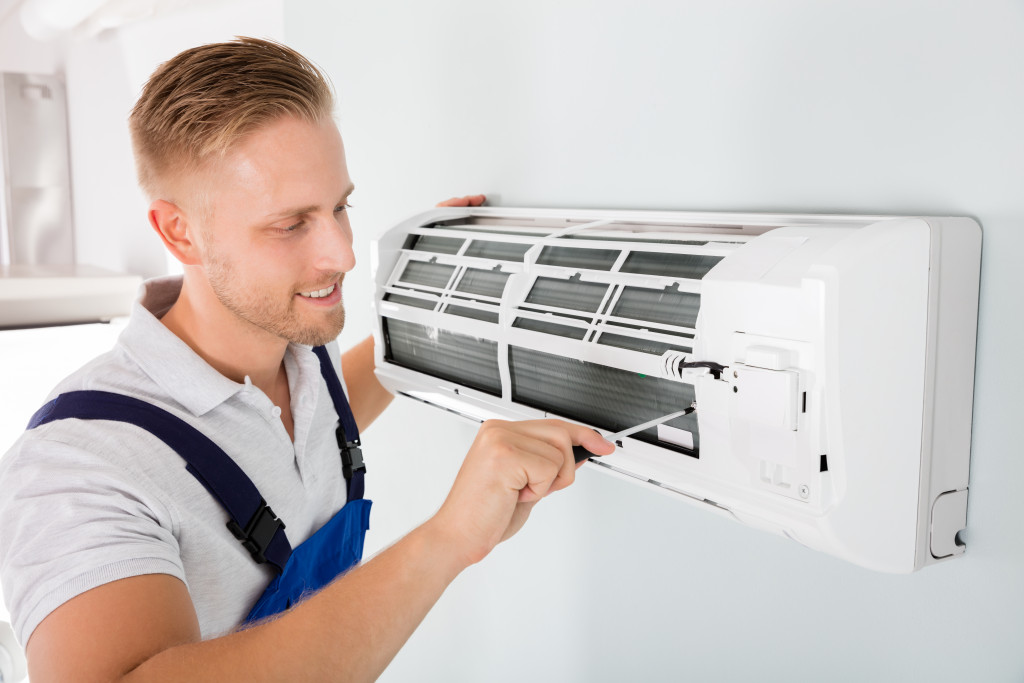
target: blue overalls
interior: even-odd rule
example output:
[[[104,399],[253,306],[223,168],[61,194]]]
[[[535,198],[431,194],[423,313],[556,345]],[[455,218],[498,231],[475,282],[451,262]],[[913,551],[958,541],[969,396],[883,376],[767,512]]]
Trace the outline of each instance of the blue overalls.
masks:
[[[364,467],[357,427],[342,386],[325,347],[312,348],[320,360],[320,368],[339,418],[336,434],[349,500],[329,521],[293,550],[284,532],[285,524],[274,513],[250,479],[220,447],[192,426],[170,413],[142,400],[120,394],[101,391],[77,391],[61,394],[41,408],[30,420],[28,429],[57,420],[70,418],[120,421],[132,424],[147,430],[179,454],[186,461],[186,467],[221,504],[231,518],[226,525],[258,563],[268,563],[278,573],[246,617],[245,624],[282,612],[299,601],[304,595],[320,589],[361,560],[371,504],[364,496]]]

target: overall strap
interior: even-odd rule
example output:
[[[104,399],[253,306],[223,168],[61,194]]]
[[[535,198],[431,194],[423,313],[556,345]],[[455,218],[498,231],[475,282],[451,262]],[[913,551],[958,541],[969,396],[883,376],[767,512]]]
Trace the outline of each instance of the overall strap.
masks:
[[[273,512],[250,479],[221,448],[199,431],[180,418],[143,400],[111,392],[87,390],[61,394],[41,408],[31,419],[28,429],[57,420],[72,418],[87,420],[110,420],[132,424],[150,432],[179,454],[187,462],[187,468],[226,510],[231,518],[227,526],[258,563],[266,562],[281,572],[293,550],[284,532],[285,525]]]
[[[364,497],[365,466],[361,451],[358,429],[344,390],[335,370],[328,351],[323,345],[312,348],[320,362],[321,373],[327,384],[330,395],[339,418],[339,426],[336,431],[336,435],[343,467],[343,472],[348,488],[348,500],[358,500]]]

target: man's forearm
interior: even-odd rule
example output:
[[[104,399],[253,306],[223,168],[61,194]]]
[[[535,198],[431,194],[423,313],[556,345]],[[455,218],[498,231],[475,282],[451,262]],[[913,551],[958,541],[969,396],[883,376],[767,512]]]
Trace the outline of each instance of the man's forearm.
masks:
[[[374,372],[375,365],[374,352],[374,340],[371,335],[343,354],[342,368],[351,408],[358,427],[360,431],[365,431],[390,403],[394,396],[380,384]]]
[[[378,677],[452,581],[468,563],[459,557],[455,546],[436,522],[428,522],[360,567],[354,569],[296,607],[260,625],[216,639],[170,648],[151,658],[122,679],[124,683],[148,681],[280,681],[284,680],[371,681]]]

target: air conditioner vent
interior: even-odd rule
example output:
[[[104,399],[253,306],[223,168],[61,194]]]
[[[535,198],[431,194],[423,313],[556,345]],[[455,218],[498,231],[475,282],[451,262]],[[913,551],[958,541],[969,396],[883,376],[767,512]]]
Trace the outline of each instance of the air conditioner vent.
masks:
[[[530,243],[513,243],[475,239],[471,243],[465,253],[465,256],[513,262],[522,262],[525,253],[530,247]]]
[[[561,247],[548,246],[543,248],[537,261],[538,265],[547,265],[571,268],[579,268],[606,271],[610,270],[617,260],[621,252],[617,250]]]
[[[587,335],[587,327],[577,327],[549,322],[532,318],[521,317],[517,317],[512,327],[514,327],[572,339],[582,340]]]
[[[722,260],[723,256],[706,256],[691,254],[681,254],[637,251],[630,254],[620,268],[621,272],[644,274],[699,280],[703,278],[716,264]]]
[[[509,355],[513,401],[538,408],[612,432],[643,423],[691,404],[695,399],[692,385],[662,379],[562,356],[524,348],[511,347]],[[696,417],[692,414],[669,421],[668,425],[689,432],[693,438],[694,448],[685,448],[673,443],[660,441],[656,426],[635,434],[632,438],[696,457],[700,448]]]
[[[678,285],[674,284],[660,290],[636,287],[623,287],[612,312],[613,317],[652,322],[692,329],[696,327],[696,323],[700,302],[700,295],[693,292],[679,291]]]
[[[424,235],[415,235],[410,237],[410,244],[405,248],[419,251],[423,251],[444,254],[457,254],[461,249],[465,241],[464,239]]]
[[[419,308],[432,309],[436,306],[437,298],[426,295],[422,295],[413,296],[391,292],[384,296],[384,300],[409,306]]]
[[[445,289],[455,270],[455,266],[419,261],[409,261],[398,280],[403,283],[418,285],[439,289]]]
[[[464,292],[497,298],[501,297],[510,273],[497,270],[485,270],[474,268],[466,268],[454,289],[460,292]]]
[[[388,360],[402,366],[434,376],[456,382],[496,396],[502,395],[497,355],[497,342],[390,318],[386,323]]]
[[[609,284],[586,282],[572,277],[565,279],[546,277],[538,277],[525,300],[526,303],[558,309],[563,309],[596,313],[609,288]]]
[[[654,355],[661,356],[667,351],[678,351],[687,354],[692,353],[692,345],[685,345],[657,340],[634,334],[617,334],[605,331],[597,338],[597,343],[614,347],[634,350]]]

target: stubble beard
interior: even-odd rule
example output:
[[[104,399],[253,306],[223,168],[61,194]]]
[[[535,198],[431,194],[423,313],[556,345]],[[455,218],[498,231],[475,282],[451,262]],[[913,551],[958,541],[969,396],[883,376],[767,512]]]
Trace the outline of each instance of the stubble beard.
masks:
[[[343,328],[345,320],[345,312],[343,302],[319,316],[320,320],[315,323],[302,320],[293,297],[286,303],[277,301],[270,293],[253,288],[239,287],[234,267],[230,262],[215,254],[210,254],[207,265],[207,275],[212,290],[221,304],[239,318],[263,330],[294,343],[312,346],[319,346],[330,342],[337,338]],[[339,274],[337,287],[341,288],[344,274]]]

